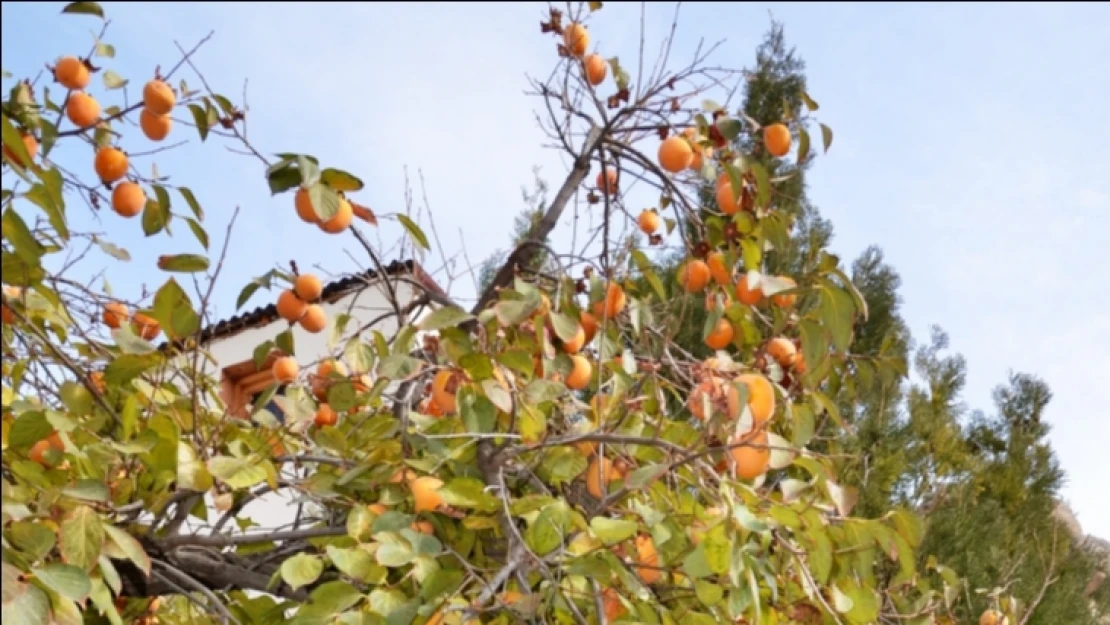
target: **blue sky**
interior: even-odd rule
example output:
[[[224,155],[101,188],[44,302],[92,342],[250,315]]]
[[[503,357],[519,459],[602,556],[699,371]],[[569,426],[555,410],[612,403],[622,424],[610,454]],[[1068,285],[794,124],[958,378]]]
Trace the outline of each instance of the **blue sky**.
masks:
[[[1110,290],[1100,268],[1110,240],[1110,127],[1099,114],[1110,96],[1104,61],[1110,57],[1110,8],[1103,4],[743,4],[683,5],[673,58],[688,59],[699,39],[728,39],[714,57],[721,66],[748,66],[772,11],[806,63],[810,90],[836,134],[833,149],[812,168],[810,196],[837,228],[833,249],[848,261],[870,244],[879,244],[903,278],[904,313],[919,341],[938,323],[968,360],[967,406],[991,410],[990,392],[1011,369],[1041,375],[1055,392],[1048,411],[1053,443],[1070,477],[1064,492],[1086,530],[1110,538],[1110,505],[1104,496],[1110,435]],[[361,176],[368,186],[354,197],[383,214],[403,210],[406,166],[421,207],[418,171],[422,171],[438,237],[457,279],[437,276],[454,294],[468,298],[474,291],[458,251],[464,247],[474,264],[507,242],[507,231],[535,165],[553,186],[560,182],[566,159],[540,147],[544,139],[533,119],[539,102],[524,95],[527,74],[545,77],[555,59],[552,40],[538,33],[545,5],[476,3],[423,5],[275,3],[261,11],[247,4],[104,3],[112,24],[106,39],[118,52],[103,65],[133,79],[129,96],[161,65],[165,70],[178,59],[174,39],[189,47],[212,29],[216,35],[194,58],[213,87],[238,101],[248,77],[249,132],[259,151],[309,153]],[[219,315],[231,314],[238,289],[252,277],[290,259],[340,274],[366,262],[352,240],[329,237],[295,219],[290,196],[269,197],[258,161],[228,152],[218,141],[199,144],[192,129],[178,125],[169,140],[191,139],[183,148],[138,158],[193,189],[205,207],[215,250],[234,206],[243,210],[217,295]],[[20,77],[37,73],[45,60],[87,51],[99,22],[90,17],[58,16],[58,3],[3,3],[2,66]],[[106,211],[99,226],[78,201],[70,200],[70,213],[133,254],[125,269],[100,254],[114,289],[134,296],[142,283],[153,290],[166,278],[152,264],[157,253],[199,251],[182,222],[172,238],[143,238],[138,220],[127,222]],[[633,63],[638,39],[639,5],[615,2],[591,19],[592,46]],[[668,29],[674,5],[652,3],[647,16],[648,41],[658,42]],[[388,248],[401,234],[394,221],[371,233]],[[135,128],[130,131],[131,151],[151,149]],[[121,94],[92,83],[103,102],[118,102]],[[438,248],[426,264],[434,270],[445,265]]]

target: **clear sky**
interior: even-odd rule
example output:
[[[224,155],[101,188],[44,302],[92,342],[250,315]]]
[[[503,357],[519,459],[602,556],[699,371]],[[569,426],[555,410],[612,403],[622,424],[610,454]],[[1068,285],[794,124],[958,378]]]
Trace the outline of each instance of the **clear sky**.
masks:
[[[1102,268],[1110,239],[1110,125],[1101,112],[1110,98],[1105,62],[1110,56],[1110,7],[1104,4],[747,4],[683,5],[673,58],[688,59],[699,39],[728,39],[714,58],[723,66],[748,66],[772,11],[806,63],[810,90],[836,134],[833,149],[812,169],[810,195],[837,230],[833,250],[849,261],[869,244],[878,244],[903,278],[904,313],[919,342],[939,323],[968,362],[967,406],[992,411],[990,392],[1012,370],[1042,375],[1055,393],[1048,411],[1054,447],[1070,477],[1064,491],[1086,531],[1110,538],[1110,504],[1105,494],[1110,474],[1110,285]],[[179,59],[174,39],[189,47],[213,29],[216,35],[195,57],[210,84],[238,100],[248,77],[249,133],[261,152],[307,152],[361,176],[368,186],[354,197],[381,213],[403,210],[406,166],[419,196],[418,171],[422,171],[439,241],[461,276],[463,245],[474,264],[508,241],[508,230],[536,164],[551,185],[559,184],[566,160],[547,149],[533,119],[540,102],[525,96],[526,74],[545,77],[555,59],[553,40],[538,33],[545,4],[270,3],[263,10],[248,4],[104,3],[113,22],[106,39],[116,47],[117,57],[100,61],[135,82],[127,91],[132,99],[158,63],[166,70]],[[172,175],[174,183],[192,187],[206,209],[215,250],[234,206],[243,209],[217,295],[220,316],[231,315],[239,288],[253,276],[289,259],[342,274],[366,262],[349,239],[331,238],[296,220],[290,195],[270,199],[259,163],[210,142],[201,146],[193,130],[178,124],[169,140],[190,139],[182,148],[135,159]],[[89,50],[97,19],[58,15],[60,3],[2,4],[2,67],[20,77],[37,74],[44,61]],[[143,239],[140,224],[104,212],[100,226],[81,204],[71,200],[70,213],[131,252],[126,271],[101,254],[114,290],[136,295],[141,283],[154,290],[166,278],[152,264],[157,253],[198,251],[184,224],[178,223],[172,238]],[[611,3],[591,21],[592,47],[634,63],[638,38],[639,4]],[[657,42],[668,29],[674,5],[651,3],[647,18],[648,41]],[[465,275],[448,286],[457,296],[473,296],[472,281]],[[401,231],[393,221],[375,233],[388,245]],[[128,148],[136,152],[152,148],[134,128]],[[116,103],[122,92],[107,93],[94,81],[95,94]],[[444,257],[437,250],[426,264],[439,269]]]

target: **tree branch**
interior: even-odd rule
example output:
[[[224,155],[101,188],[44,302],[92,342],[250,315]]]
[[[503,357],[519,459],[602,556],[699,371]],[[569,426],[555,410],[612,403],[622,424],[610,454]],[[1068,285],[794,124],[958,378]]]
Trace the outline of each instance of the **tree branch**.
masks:
[[[165,547],[170,548],[185,545],[212,547],[228,547],[232,546],[296,540],[311,538],[343,536],[347,533],[346,528],[342,527],[317,527],[283,532],[256,533],[233,536],[229,535],[202,536],[196,535],[176,535],[165,539],[159,542]]]
[[[480,296],[471,312],[478,315],[494,298],[498,289],[510,284],[514,275],[516,266],[522,262],[533,241],[545,241],[558,222],[565,208],[582,183],[590,169],[590,156],[601,139],[602,130],[595,126],[590,131],[574,164],[543,217],[534,224],[522,241],[510,254]]]

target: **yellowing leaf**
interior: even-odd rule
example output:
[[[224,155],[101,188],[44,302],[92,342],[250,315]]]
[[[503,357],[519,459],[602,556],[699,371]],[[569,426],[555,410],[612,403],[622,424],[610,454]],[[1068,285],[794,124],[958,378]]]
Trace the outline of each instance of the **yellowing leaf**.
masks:
[[[323,571],[323,562],[319,557],[305,553],[301,553],[288,558],[283,562],[280,570],[282,578],[294,591],[317,580]]]
[[[829,495],[841,516],[847,517],[858,501],[859,495],[858,491],[854,487],[848,486],[841,486],[830,480],[826,480],[825,483]]]
[[[437,309],[425,317],[420,323],[420,330],[426,332],[439,330],[443,328],[456,326],[475,317],[467,312],[456,306],[446,306]]]
[[[224,482],[234,489],[244,489],[262,482],[267,479],[268,472],[264,465],[269,465],[268,461],[249,458],[235,458],[224,456],[212,457],[208,462],[208,469],[212,475]]]
[[[402,214],[397,214],[398,219],[402,224],[410,236],[419,247],[430,251],[430,246],[427,237],[421,228],[407,216]]]
[[[85,571],[89,571],[95,566],[104,544],[105,534],[103,526],[99,517],[93,509],[87,506],[82,505],[75,508],[70,515],[61,525],[59,536],[60,540],[60,550],[64,561]]]
[[[163,255],[158,257],[158,265],[159,269],[169,272],[192,273],[201,272],[207,270],[209,266],[209,261],[207,257],[193,254],[179,254],[177,255]]]
[[[62,13],[94,15],[103,19],[104,15],[103,9],[97,2],[85,1],[73,2],[68,4],[62,9]]]
[[[179,440],[178,445],[177,468],[177,487],[182,489],[203,492],[211,489],[213,481],[212,477],[204,463],[200,461],[192,447],[187,443]]]
[[[104,528],[110,543],[115,545],[124,556],[131,561],[142,571],[149,576],[151,572],[151,561],[149,556],[137,540],[127,532],[115,526],[107,525]]]
[[[589,521],[592,533],[607,546],[613,545],[632,537],[637,531],[637,524],[635,521],[619,519],[612,519],[604,517],[595,517]]]

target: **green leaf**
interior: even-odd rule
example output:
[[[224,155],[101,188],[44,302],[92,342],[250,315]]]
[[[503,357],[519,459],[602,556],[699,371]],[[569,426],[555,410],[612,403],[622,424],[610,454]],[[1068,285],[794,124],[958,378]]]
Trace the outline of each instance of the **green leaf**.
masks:
[[[652,269],[651,262],[641,250],[635,249],[632,252],[632,258],[637,267],[640,272],[648,282],[660,300],[666,301],[667,298],[664,286],[662,282]]]
[[[177,187],[180,193],[198,220],[203,220],[204,216],[203,210],[199,204],[193,192],[189,188],[183,187]]]
[[[560,546],[570,527],[570,514],[566,503],[562,501],[557,501],[543,508],[538,516],[527,529],[524,536],[525,541],[537,555],[543,556],[553,551]]]
[[[62,14],[84,14],[97,16],[103,19],[104,15],[103,9],[97,2],[85,1],[68,3],[62,10]]]
[[[740,135],[743,130],[743,125],[741,121],[734,118],[722,116],[715,123],[718,130],[725,139],[730,142],[734,140]]]
[[[170,197],[165,187],[158,185],[152,185],[153,190],[158,204],[167,216],[173,213],[171,211],[172,206]]]
[[[40,560],[52,550],[56,543],[55,533],[37,521],[19,521],[12,524],[9,529],[11,542],[19,550],[26,554],[31,561]]]
[[[364,182],[357,177],[347,172],[332,168],[327,168],[320,172],[320,181],[337,191],[349,192],[358,191],[364,188]]]
[[[53,614],[52,615],[53,625],[84,625],[84,617],[81,610],[75,602],[56,594],[50,596]],[[121,590],[113,590],[118,594]]]
[[[91,582],[86,572],[80,568],[66,564],[50,563],[32,571],[33,575],[45,585],[62,596],[76,602],[83,602],[91,592]]]
[[[11,244],[16,254],[30,265],[36,265],[44,253],[44,249],[27,226],[23,219],[10,205],[0,220],[2,228],[3,239]]]
[[[218,94],[214,94],[210,97],[217,102],[220,110],[224,115],[231,116],[235,112],[235,108],[232,104],[229,99],[224,96]]]
[[[107,44],[103,42],[96,42],[95,55],[99,57],[114,58],[115,54],[115,48],[111,44]]]
[[[40,183],[35,183],[24,197],[44,210],[51,224],[63,239],[68,239],[69,234],[64,215],[64,202],[61,196],[61,184],[59,179],[57,192]],[[51,169],[44,173],[44,178],[53,178],[47,174],[51,172],[60,177],[56,170]]]
[[[587,458],[571,447],[557,447],[551,449],[544,455],[544,459],[538,469],[540,475],[554,486],[569,482],[586,471],[588,464]]]
[[[822,136],[824,151],[826,153],[831,145],[833,138],[833,133],[832,129],[825,124],[821,123],[820,125]]]
[[[695,580],[708,577],[714,573],[709,565],[705,550],[705,543],[701,542],[694,550],[687,554],[683,561],[683,571],[691,578]]]
[[[754,160],[751,164],[751,168],[756,180],[756,190],[757,192],[756,203],[758,207],[767,207],[770,201],[771,193],[771,185],[767,171],[760,162]]]
[[[300,171],[293,165],[293,161],[289,160],[284,160],[268,168],[266,173],[268,185],[273,196],[285,192],[301,185],[302,179]]]
[[[368,552],[360,548],[340,549],[328,544],[326,548],[327,554],[333,565],[343,574],[359,580],[365,581],[373,569],[374,565],[373,559]]]
[[[459,477],[453,479],[437,491],[448,505],[461,508],[472,508],[487,511],[497,510],[499,499],[485,490],[485,484],[476,478],[466,477]]]
[[[317,580],[323,571],[323,562],[319,557],[302,552],[287,559],[283,562],[280,570],[282,578],[292,589],[296,590]]]
[[[360,601],[364,595],[348,583],[343,581],[330,581],[322,584],[315,588],[310,595],[310,602],[298,610],[298,617],[315,608],[315,613],[324,617],[318,622],[325,623],[330,616],[348,609]],[[293,623],[297,623],[299,619],[294,619]],[[372,623],[364,625],[378,625]]]
[[[48,437],[54,430],[53,426],[49,423],[42,412],[36,411],[28,411],[16,417],[9,434],[9,445],[17,449],[27,449],[39,441]]]
[[[722,585],[704,580],[697,580],[695,583],[695,594],[705,607],[711,607],[719,603],[723,598],[724,591]]]
[[[590,522],[590,527],[593,534],[607,546],[610,546],[626,540],[636,534],[638,525],[635,521],[619,519],[612,519],[604,517],[594,517]]]
[[[5,579],[5,595],[11,594],[11,599],[4,601],[2,609],[2,622],[6,625],[47,625],[50,621],[50,603],[48,595],[42,590],[34,585],[17,582],[10,591],[8,587],[9,585]]]
[[[151,559],[137,540],[129,533],[115,526],[108,525],[104,528],[110,543],[116,547],[122,555],[132,562],[149,577],[151,573]]]
[[[209,241],[207,233],[197,221],[191,218],[185,218],[193,234],[205,249],[207,250],[209,246]]]
[[[200,329],[200,317],[194,312],[192,304],[188,296],[172,276],[159,289],[155,295],[153,307],[153,316],[171,338],[178,339],[192,335]]]
[[[31,162],[30,156],[22,139],[22,135],[11,122],[8,116],[5,114],[0,117],[0,131],[2,131],[2,137],[3,145],[15,154],[18,160],[23,163],[27,163]]]
[[[443,328],[457,326],[462,323],[475,318],[473,315],[456,306],[444,306],[433,311],[422,320],[420,324],[420,330],[426,332],[439,330]]]
[[[105,70],[102,76],[104,87],[109,90],[113,90],[120,89],[127,85],[129,81],[112,70]]]
[[[827,582],[832,568],[833,546],[823,528],[817,527],[809,530],[805,535],[811,543],[811,548],[806,551],[807,563],[817,583],[823,585]]]
[[[105,370],[105,382],[111,386],[123,385],[137,377],[147,370],[163,362],[160,352],[145,354],[125,354],[114,359]]]
[[[628,89],[630,78],[627,72],[622,67],[619,61],[619,57],[612,57],[607,59],[615,82],[618,89]]]
[[[420,227],[408,217],[402,214],[398,214],[397,217],[415,243],[426,250],[430,250],[430,246],[426,236]]]
[[[869,311],[867,302],[853,281],[845,274],[843,270],[839,268],[835,268],[832,272],[839,277],[852,296],[856,306],[856,310],[860,312],[862,318],[865,322],[869,316]]]
[[[290,327],[274,337],[274,343],[283,354],[292,355],[296,354],[296,345],[293,344],[293,331],[292,327]]]
[[[299,155],[293,155],[302,178],[302,183],[307,189],[319,185],[320,179],[319,161],[311,156],[297,154]]]
[[[378,368],[378,375],[393,379],[405,379],[410,377],[420,371],[422,365],[421,361],[409,356],[400,354],[395,354],[384,357],[379,363]]]
[[[266,480],[268,473],[266,466],[270,462],[262,460],[253,460],[249,458],[236,458],[225,456],[217,456],[208,461],[208,469],[211,474],[236,490],[250,487]]]
[[[102,481],[91,479],[80,479],[73,485],[63,489],[62,494],[68,497],[80,500],[95,502],[108,502],[110,495],[107,487]]]
[[[156,351],[156,348],[147,341],[134,333],[130,324],[124,324],[119,328],[111,330],[111,334],[122,352],[126,355],[147,355]]]
[[[890,517],[896,531],[912,548],[916,549],[920,547],[924,534],[924,525],[921,518],[917,514],[905,509],[898,509],[890,513]]]
[[[206,110],[198,104],[192,103],[187,106],[192,114],[201,142],[205,141],[209,131],[208,116]]]
[[[131,260],[131,256],[127,250],[119,247],[109,242],[94,236],[95,241],[102,251],[118,260],[127,262]]]
[[[505,327],[514,326],[522,322],[537,309],[539,302],[528,300],[503,300],[494,305],[494,311],[500,324]]]
[[[537,404],[558,399],[567,390],[563,384],[549,380],[537,379],[530,382],[524,389],[524,397],[526,401],[532,404]]]
[[[868,625],[877,621],[879,613],[879,603],[877,595],[873,589],[864,587],[851,580],[843,582],[844,590],[840,589],[838,585],[833,586],[834,600],[839,598],[841,594],[849,599],[851,606],[846,612],[845,616],[850,623],[858,625]]]
[[[185,490],[191,490],[202,492],[209,490],[213,484],[213,479],[206,466],[198,457],[194,449],[187,443],[179,440],[177,450],[177,488]]]
[[[105,533],[99,517],[93,509],[87,506],[82,505],[75,508],[66,520],[60,525],[60,551],[65,562],[86,571],[91,570],[96,564],[105,540]]]
[[[373,366],[375,361],[375,356],[371,347],[356,336],[348,340],[347,344],[344,350],[343,358],[351,368],[352,372],[358,373],[369,372]]]
[[[427,602],[449,593],[453,593],[457,589],[464,579],[464,573],[456,569],[439,569],[427,577],[420,585],[420,598]]]
[[[91,599],[102,615],[106,617],[111,625],[124,625],[116,608],[110,591],[103,581],[97,578],[93,578],[93,589],[90,595]]]
[[[467,432],[483,434],[493,432],[496,419],[496,406],[486,397],[477,395],[469,389],[465,389],[458,394],[460,415],[466,428]]]
[[[148,237],[152,236],[163,230],[171,219],[171,215],[167,209],[154,199],[148,199],[145,205],[141,221],[144,234]]]
[[[393,568],[404,566],[410,563],[415,556],[410,546],[404,542],[392,542],[380,545],[375,553],[376,561],[381,565],[386,567]]]
[[[552,311],[550,314],[551,324],[557,336],[563,341],[572,341],[581,328],[579,322],[562,313]]]
[[[796,159],[798,163],[803,163],[808,158],[810,151],[810,136],[807,130],[803,126],[799,130],[799,141],[797,151]]]
[[[850,296],[840,289],[830,285],[821,287],[819,293],[819,313],[825,326],[830,332],[834,346],[841,352],[847,351],[850,346],[852,338],[852,330],[854,322],[853,315],[854,305]]]
[[[763,252],[761,246],[755,241],[749,238],[745,238],[741,240],[742,258],[745,270],[750,271],[757,270],[761,267],[762,255]]]
[[[400,328],[394,336],[393,343],[392,353],[399,354],[407,354],[412,352],[412,341],[415,337],[417,332],[416,326],[410,324],[406,324]]]
[[[306,188],[310,202],[315,213],[320,220],[325,221],[332,219],[338,213],[340,199],[336,191],[319,182]]]
[[[801,96],[802,99],[809,111],[815,111],[819,110],[819,106],[817,102],[806,92],[802,91]]]
[[[852,428],[843,419],[835,402],[822,393],[814,391],[812,396],[815,400],[830,416],[840,427],[851,432]]]
[[[159,256],[158,261],[158,265],[159,269],[169,272],[194,273],[207,270],[209,266],[209,261],[207,257],[193,254],[179,254],[177,255],[167,255]]]
[[[393,510],[387,510],[386,512],[377,516],[373,522],[370,531],[373,536],[381,533],[398,532],[403,529],[409,527],[413,521],[413,516]]]
[[[771,528],[767,523],[757,518],[748,508],[744,503],[740,502],[733,505],[733,515],[737,522],[745,529],[749,531],[758,533],[767,531]]]
[[[828,353],[828,344],[824,328],[816,322],[810,319],[803,319],[799,324],[799,328],[802,347],[802,354],[808,371],[816,371],[824,361]]]
[[[645,487],[667,471],[669,467],[667,464],[653,464],[640,467],[629,473],[625,481],[625,485],[632,489],[640,489]]]

